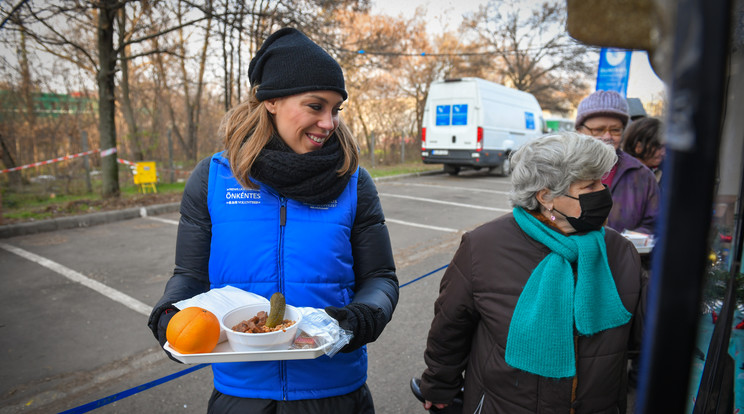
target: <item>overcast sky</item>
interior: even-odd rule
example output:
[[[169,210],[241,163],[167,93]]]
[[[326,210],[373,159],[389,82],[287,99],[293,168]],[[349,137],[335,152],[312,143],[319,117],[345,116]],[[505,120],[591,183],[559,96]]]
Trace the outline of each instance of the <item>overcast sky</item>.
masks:
[[[440,22],[446,24],[450,30],[454,30],[461,22],[463,13],[476,11],[479,5],[484,5],[488,1],[478,0],[376,0],[372,0],[372,12],[378,14],[384,14],[396,17],[400,15],[407,17],[412,17],[417,7],[421,6],[427,9],[427,17],[433,21]],[[627,93],[627,97],[637,97],[646,102],[659,98],[665,87],[663,83],[652,70],[646,52],[634,52],[631,61],[629,83]],[[527,5],[534,3],[542,3],[542,0],[526,0],[519,3]],[[596,54],[597,62],[600,56]]]

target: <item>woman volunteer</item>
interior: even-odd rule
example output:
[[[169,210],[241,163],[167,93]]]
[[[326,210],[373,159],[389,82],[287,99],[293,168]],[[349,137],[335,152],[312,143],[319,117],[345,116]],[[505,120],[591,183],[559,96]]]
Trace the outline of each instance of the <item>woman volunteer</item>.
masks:
[[[150,318],[149,325],[162,346],[168,321],[177,310],[172,304],[211,289],[230,285],[268,297],[279,290],[293,306],[323,308],[354,336],[350,343],[331,359],[324,355],[316,359],[212,364],[215,388],[209,403],[209,412],[274,413],[374,413],[373,402],[366,383],[367,365],[366,343],[375,341],[391,318],[398,299],[398,285],[387,228],[373,181],[365,169],[359,168],[356,142],[338,114],[347,95],[341,66],[324,50],[296,29],[284,28],[268,37],[249,65],[252,97],[226,114],[223,123],[226,150],[201,161],[188,180],[182,202],[176,252],[176,268]]]

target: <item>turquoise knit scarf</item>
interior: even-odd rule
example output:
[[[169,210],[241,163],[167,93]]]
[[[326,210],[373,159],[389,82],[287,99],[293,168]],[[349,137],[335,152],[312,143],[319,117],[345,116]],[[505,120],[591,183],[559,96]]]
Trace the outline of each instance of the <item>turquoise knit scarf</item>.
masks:
[[[591,335],[604,330],[624,325],[630,320],[631,315],[622,304],[608,264],[603,229],[580,235],[566,236],[549,228],[520,207],[514,207],[513,212],[514,218],[523,231],[532,238],[550,248],[551,252],[539,263],[530,276],[519,298],[510,323],[504,360],[511,366],[540,376],[556,378],[573,377],[575,373],[574,326],[580,335]],[[577,263],[577,274],[575,283],[571,263]]]

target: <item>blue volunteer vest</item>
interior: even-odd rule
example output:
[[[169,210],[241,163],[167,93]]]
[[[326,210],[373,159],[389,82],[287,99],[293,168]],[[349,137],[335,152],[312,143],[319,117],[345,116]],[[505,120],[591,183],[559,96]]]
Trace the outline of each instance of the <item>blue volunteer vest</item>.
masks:
[[[356,212],[358,171],[354,173],[345,189],[338,199],[323,205],[309,205],[285,198],[263,184],[256,190],[243,188],[233,176],[227,159],[220,152],[211,158],[208,187],[208,206],[212,224],[212,233],[209,272],[211,289],[231,285],[268,298],[277,291],[282,292],[288,304],[298,307],[346,306],[353,299],[354,277],[350,235]],[[215,388],[225,394],[239,397],[281,400],[315,399],[343,395],[358,389],[366,382],[367,361],[366,346],[352,353],[337,353],[333,358],[323,355],[315,359],[260,362],[220,363],[212,364]]]

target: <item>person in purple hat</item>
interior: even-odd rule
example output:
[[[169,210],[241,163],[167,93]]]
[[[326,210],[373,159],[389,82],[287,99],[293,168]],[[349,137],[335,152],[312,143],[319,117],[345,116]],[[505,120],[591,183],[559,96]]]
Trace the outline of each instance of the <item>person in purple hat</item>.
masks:
[[[614,147],[619,159],[607,176],[603,178],[602,183],[607,185],[612,195],[613,206],[609,216],[607,225],[619,232],[627,230],[649,234],[653,234],[659,206],[659,189],[654,173],[634,157],[621,150],[623,133],[629,121],[628,103],[618,92],[598,90],[582,100],[578,107],[575,123],[578,132],[592,136]]]

